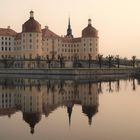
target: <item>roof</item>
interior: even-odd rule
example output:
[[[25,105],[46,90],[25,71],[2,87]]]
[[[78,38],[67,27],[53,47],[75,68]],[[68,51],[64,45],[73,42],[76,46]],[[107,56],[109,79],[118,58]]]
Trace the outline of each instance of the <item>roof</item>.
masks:
[[[40,23],[33,18],[31,18],[25,22],[22,27],[22,32],[35,32],[40,33],[41,31],[41,27]]]
[[[42,36],[43,40],[45,38],[59,38],[61,37],[50,30],[46,27],[43,29],[42,30]]]
[[[98,32],[92,25],[88,25],[87,27],[82,30],[82,37],[98,37]]]
[[[16,108],[12,108],[14,107],[10,108],[0,108],[0,116],[5,116],[6,115],[10,116],[16,112],[17,111]]]
[[[88,19],[88,26],[82,30],[82,37],[97,37],[98,39],[98,32],[92,25],[92,20],[90,19]]]
[[[15,40],[20,40],[21,38],[21,33],[17,33],[15,37]]]
[[[0,36],[15,36],[17,34],[16,31],[12,30],[14,29],[6,28],[0,28]]]
[[[81,38],[80,37],[78,38],[70,38],[64,37],[66,38],[62,38],[62,42],[67,43],[80,43],[81,42]]]

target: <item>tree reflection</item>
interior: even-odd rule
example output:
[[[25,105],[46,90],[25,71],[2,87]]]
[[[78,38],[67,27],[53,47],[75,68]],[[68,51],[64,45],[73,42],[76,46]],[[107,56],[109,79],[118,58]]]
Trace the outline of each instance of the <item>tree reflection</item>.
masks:
[[[133,89],[135,92],[136,88],[135,79],[133,78],[132,82],[133,80]]]
[[[92,125],[92,120],[94,115],[98,112],[99,100],[99,93],[104,93],[103,89],[107,90],[112,93],[112,92],[117,91],[119,92],[120,88],[120,81],[115,79],[113,83],[111,79],[107,82],[103,81],[82,80],[61,80],[63,79],[58,80],[42,79],[43,80],[35,79],[29,79],[17,78],[15,79],[0,79],[0,115],[4,115],[11,116],[15,113],[20,110],[22,112],[23,116],[23,120],[28,123],[31,129],[31,133],[33,134],[34,133],[35,125],[41,121],[41,118],[43,114],[47,117],[55,110],[59,107],[66,107],[68,115],[68,122],[70,127],[72,119],[71,118],[73,113],[72,112],[75,105],[80,105],[82,108],[82,113],[86,115],[88,117],[88,121],[89,125]],[[132,84],[132,89],[136,91],[136,86],[135,79],[133,79]],[[104,83],[108,83],[108,86],[104,87]]]

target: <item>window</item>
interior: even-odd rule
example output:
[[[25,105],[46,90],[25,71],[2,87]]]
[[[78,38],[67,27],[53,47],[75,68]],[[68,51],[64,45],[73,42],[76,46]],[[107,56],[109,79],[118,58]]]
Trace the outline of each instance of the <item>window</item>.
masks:
[[[90,48],[90,51],[92,51],[92,48]]]
[[[30,45],[30,49],[32,49],[32,45]]]
[[[84,53],[86,51],[85,47],[84,49]]]
[[[2,52],[4,49],[4,47],[2,47]]]
[[[9,47],[9,51],[11,51],[11,47]]]
[[[30,43],[32,43],[32,39],[30,39]]]
[[[10,36],[9,39],[10,40],[11,40]]]
[[[32,37],[32,34],[30,34],[30,37]]]

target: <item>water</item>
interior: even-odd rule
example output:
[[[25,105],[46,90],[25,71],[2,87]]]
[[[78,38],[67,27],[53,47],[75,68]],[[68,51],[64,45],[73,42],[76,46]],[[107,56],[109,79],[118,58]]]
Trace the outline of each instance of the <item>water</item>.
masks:
[[[81,80],[59,80],[16,78],[12,79],[2,78],[0,80],[0,140],[10,140],[8,139],[16,140],[40,140],[59,140],[94,140],[92,139],[99,140],[139,140],[140,138],[139,129],[140,131],[140,89],[139,80],[131,78],[127,79],[115,79],[103,81]]]

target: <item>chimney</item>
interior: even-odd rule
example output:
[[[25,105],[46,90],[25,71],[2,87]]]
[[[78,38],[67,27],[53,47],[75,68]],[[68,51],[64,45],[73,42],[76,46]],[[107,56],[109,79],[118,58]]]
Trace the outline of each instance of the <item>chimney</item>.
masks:
[[[10,29],[10,26],[7,26],[7,29]]]
[[[48,29],[50,27],[46,26],[45,25],[45,29]]]

